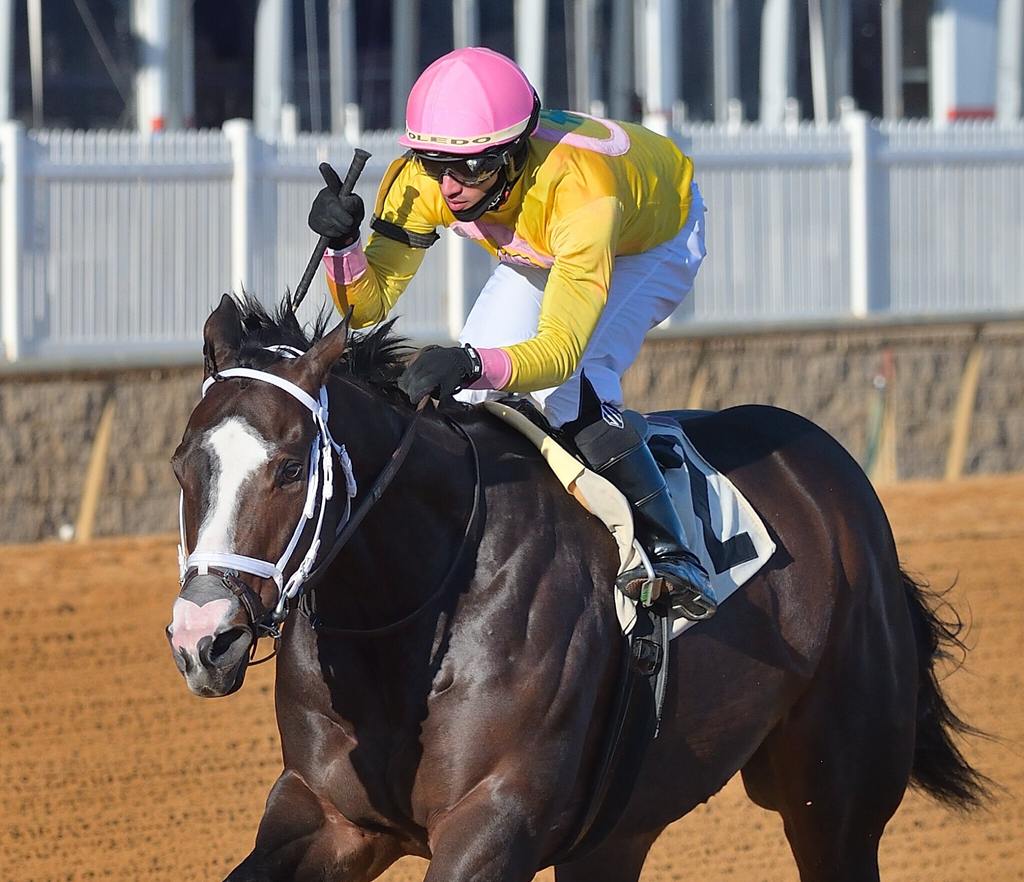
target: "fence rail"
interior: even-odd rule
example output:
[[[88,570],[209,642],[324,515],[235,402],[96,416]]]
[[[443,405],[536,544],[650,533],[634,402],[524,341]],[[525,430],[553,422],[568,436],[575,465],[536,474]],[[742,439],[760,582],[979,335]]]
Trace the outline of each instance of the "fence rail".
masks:
[[[270,304],[297,281],[315,239],[304,223],[322,159],[345,167],[353,146],[339,138],[306,134],[288,142],[263,142],[245,121],[234,120],[219,130],[145,136],[127,132],[26,132],[15,122],[0,127],[0,367],[119,361],[141,363],[197,357],[202,323],[223,290],[247,290]],[[694,294],[662,328],[677,333],[768,323],[1024,313],[1024,126],[968,123],[937,129],[918,122],[878,123],[851,112],[838,125],[777,130],[750,126],[688,126],[676,136],[693,158],[708,207],[708,257]],[[420,340],[454,337],[492,266],[489,256],[457,237],[446,236],[433,248],[400,304],[403,332]],[[372,205],[381,176],[397,150],[394,132],[366,133],[358,144],[374,153],[356,190]],[[321,272],[302,310],[309,319],[328,297]]]

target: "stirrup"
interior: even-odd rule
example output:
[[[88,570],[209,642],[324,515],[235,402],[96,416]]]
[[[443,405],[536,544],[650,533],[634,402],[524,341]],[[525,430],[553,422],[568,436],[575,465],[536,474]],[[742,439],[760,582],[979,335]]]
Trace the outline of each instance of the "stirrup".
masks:
[[[668,592],[668,601],[671,608],[690,621],[704,621],[712,617],[717,612],[717,603],[709,597],[691,586],[680,587],[666,578],[669,587]]]
[[[692,621],[702,621],[711,617],[717,610],[717,604],[708,574],[697,558],[690,552],[684,551],[682,559],[656,560],[652,562],[656,574],[663,576],[667,584],[669,605],[681,615]]]
[[[693,564],[688,561],[656,561],[651,562],[655,572],[655,579],[649,579],[644,568],[635,568],[624,573],[617,579],[617,588],[627,597],[648,607],[663,599],[667,606],[690,621],[703,621],[714,615],[717,610],[717,604],[708,578],[699,564]],[[708,586],[706,592],[700,589],[704,585]],[[668,572],[669,567],[680,572]]]

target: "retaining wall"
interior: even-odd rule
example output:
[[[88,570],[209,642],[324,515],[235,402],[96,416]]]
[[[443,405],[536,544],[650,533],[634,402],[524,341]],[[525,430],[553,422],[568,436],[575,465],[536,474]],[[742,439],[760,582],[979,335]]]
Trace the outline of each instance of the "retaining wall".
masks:
[[[888,469],[877,471],[882,459],[872,456],[877,479],[941,478],[946,472],[958,403],[971,389],[969,364],[972,347],[979,351],[973,403],[963,414],[970,428],[962,459],[964,475],[1024,470],[1024,322],[981,325],[957,325],[768,333],[695,339],[650,339],[624,382],[628,405],[643,410],[690,406],[720,408],[746,402],[768,403],[792,409],[823,425],[864,464],[872,449],[888,450]],[[106,401],[114,401],[114,427],[94,529],[95,536],[173,531],[176,527],[176,485],[168,463],[198,394],[201,371],[196,367],[0,376],[0,543],[53,539],[64,526],[76,523],[91,448]]]

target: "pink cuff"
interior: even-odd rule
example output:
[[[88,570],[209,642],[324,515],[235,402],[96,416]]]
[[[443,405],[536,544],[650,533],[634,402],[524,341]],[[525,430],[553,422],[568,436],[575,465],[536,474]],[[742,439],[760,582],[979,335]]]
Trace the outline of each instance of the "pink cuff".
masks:
[[[499,390],[504,388],[511,378],[512,368],[511,358],[505,350],[500,348],[475,349],[481,359],[482,367],[482,373],[481,378],[468,387],[472,389],[492,389]]]
[[[361,242],[358,238],[354,243],[342,249],[335,250],[328,248],[324,255],[323,262],[329,279],[337,283],[348,284],[354,282],[366,272],[368,265],[365,254],[362,248]]]

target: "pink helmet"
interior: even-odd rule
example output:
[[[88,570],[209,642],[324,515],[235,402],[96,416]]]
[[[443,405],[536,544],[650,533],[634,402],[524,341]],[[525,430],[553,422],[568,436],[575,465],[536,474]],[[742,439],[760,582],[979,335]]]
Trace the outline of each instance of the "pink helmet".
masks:
[[[398,138],[401,145],[418,151],[455,155],[468,155],[480,153],[530,134],[536,125],[539,103],[535,91],[524,73],[510,58],[489,49],[474,47],[458,49],[434,61],[418,78],[408,98],[406,114],[406,134]]]

